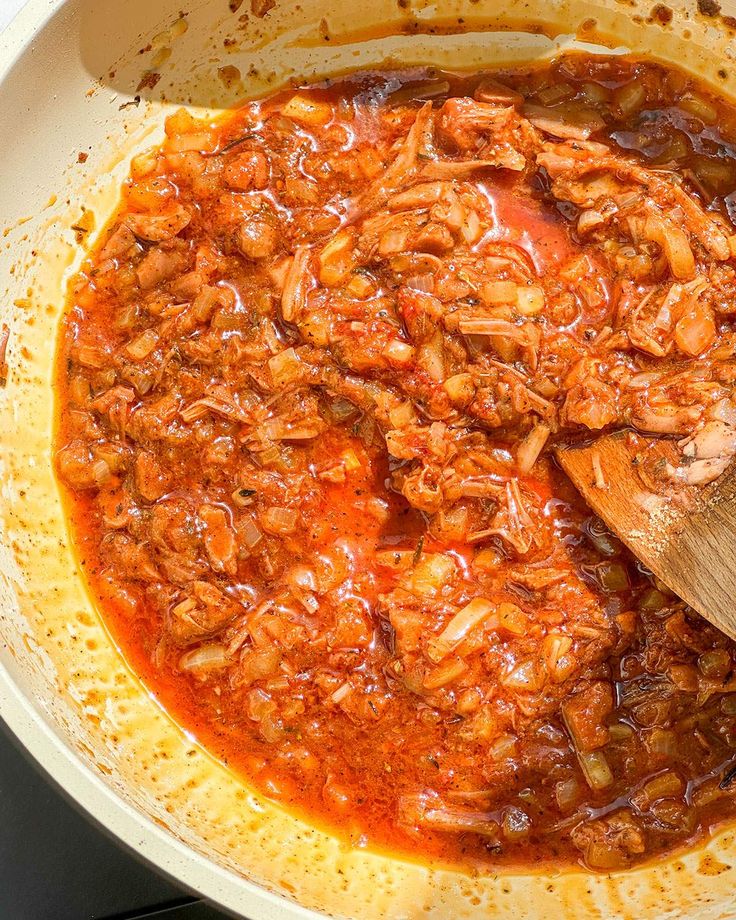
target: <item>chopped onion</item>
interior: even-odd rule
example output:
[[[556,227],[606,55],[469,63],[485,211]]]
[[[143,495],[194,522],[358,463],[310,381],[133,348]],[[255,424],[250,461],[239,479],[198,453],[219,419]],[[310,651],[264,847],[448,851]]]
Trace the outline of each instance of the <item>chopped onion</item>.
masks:
[[[323,126],[331,120],[333,113],[331,105],[327,102],[315,100],[300,93],[297,93],[283,105],[281,110],[282,114],[293,120],[309,126]]]
[[[469,335],[485,335],[502,337],[523,346],[534,344],[527,326],[531,324],[517,325],[507,320],[491,318],[459,320],[459,328],[461,333]]]
[[[273,356],[269,359],[268,364],[274,384],[280,387],[298,381],[301,377],[303,373],[304,367],[294,348],[289,348]]]
[[[387,231],[381,235],[379,243],[379,254],[384,258],[393,254],[404,252],[407,247],[409,239],[408,231],[400,228],[395,228]]]
[[[544,676],[541,671],[537,662],[533,660],[527,660],[519,664],[510,671],[501,677],[501,682],[505,687],[526,692],[534,692],[540,689],[544,683]]]
[[[572,778],[558,782],[555,787],[555,795],[558,806],[562,812],[571,811],[579,803],[581,796],[581,792],[580,783],[574,777]]]
[[[489,573],[495,571],[503,561],[503,559],[498,550],[492,547],[485,547],[477,552],[473,560],[473,567],[485,573]]]
[[[435,278],[433,274],[429,273],[411,275],[406,278],[404,282],[406,286],[425,293],[433,293],[435,286]]]
[[[426,371],[433,380],[440,383],[445,377],[445,370],[444,351],[442,333],[436,332],[430,341],[420,346],[417,355],[417,362],[422,369]]]
[[[298,246],[292,258],[289,263],[283,279],[283,287],[281,295],[281,311],[284,321],[293,322],[302,312],[306,304],[308,286],[313,282],[309,273],[310,251],[306,246]]]
[[[187,597],[173,607],[171,612],[174,617],[181,618],[185,617],[197,608],[197,604],[193,597]]]
[[[687,233],[672,222],[650,214],[644,224],[643,233],[644,237],[658,243],[661,247],[669,263],[674,277],[679,280],[691,280],[695,273],[695,260]]]
[[[649,751],[653,754],[660,755],[669,758],[674,758],[677,754],[677,737],[674,731],[667,729],[657,727],[653,728],[646,739],[646,744]]]
[[[358,411],[355,405],[347,399],[339,398],[329,404],[329,411],[337,423],[343,422],[356,415]]]
[[[397,429],[405,428],[416,421],[416,413],[412,404],[408,399],[398,405],[392,407],[389,411],[389,419],[392,426]]]
[[[496,304],[512,304],[517,302],[517,297],[518,287],[516,283],[511,281],[488,281],[482,285],[480,293],[485,303],[493,305]]]
[[[454,657],[449,659],[427,673],[424,678],[423,685],[426,690],[435,690],[454,682],[459,677],[467,672],[468,667],[462,659]]]
[[[344,229],[339,232],[328,242],[319,255],[319,278],[322,283],[328,286],[337,286],[346,279],[353,269],[353,255],[354,237],[350,229]]]
[[[265,439],[277,441],[282,440],[295,441],[310,440],[316,437],[324,431],[325,426],[321,418],[303,419],[294,423],[289,423],[281,418],[274,418],[266,421],[258,430],[258,434],[262,434]]]
[[[628,724],[624,722],[617,722],[611,725],[610,725],[608,729],[611,741],[616,742],[628,741],[632,736],[634,732],[633,728]]]
[[[388,94],[385,99],[386,103],[390,105],[399,105],[407,102],[431,99],[449,94],[450,90],[450,84],[445,80],[426,80],[419,83],[410,83],[393,92]]]
[[[137,321],[138,317],[139,308],[137,304],[133,303],[122,307],[116,311],[114,318],[114,324],[116,329],[122,332],[132,330]]]
[[[640,109],[646,99],[646,90],[643,84],[639,81],[633,80],[616,89],[613,95],[613,100],[614,104],[619,110],[623,116],[627,116]]]
[[[522,636],[528,632],[529,626],[529,618],[519,606],[510,602],[502,602],[498,607],[496,613],[495,622],[492,624],[496,630],[503,630],[513,635]]]
[[[471,246],[477,242],[482,235],[483,229],[480,219],[476,211],[471,209],[466,214],[461,227],[461,233],[467,245]]]
[[[510,106],[517,106],[523,103],[524,99],[523,95],[499,82],[491,78],[484,78],[477,87],[474,94],[474,98],[479,101],[489,103],[499,103]]]
[[[254,721],[259,722],[273,713],[277,709],[277,704],[273,701],[269,694],[262,690],[256,688],[249,692],[246,699],[246,711],[250,719]]]
[[[610,872],[626,868],[630,862],[624,851],[613,846],[607,841],[601,842],[596,839],[592,839],[585,849],[585,862],[593,869],[603,872]]]
[[[493,791],[490,789],[475,789],[471,790],[457,789],[446,789],[443,794],[449,799],[453,801],[467,802],[486,801],[493,797]]]
[[[157,154],[155,149],[149,149],[133,157],[130,164],[131,171],[131,175],[134,180],[139,180],[150,174],[156,169],[157,161]]]
[[[581,751],[577,751],[578,759],[589,786],[596,791],[601,791],[610,787],[614,781],[613,775],[608,764],[606,757],[600,750],[585,753]]]
[[[439,662],[457,647],[469,634],[476,627],[490,616],[494,609],[494,605],[489,601],[483,598],[474,598],[451,619],[439,635],[430,639],[428,646],[428,655],[434,662]]]
[[[698,179],[711,195],[727,195],[733,192],[735,173],[734,165],[732,159],[715,159],[711,156],[701,155],[693,157],[692,165]],[[731,249],[731,243],[729,239],[729,249]]]
[[[632,804],[641,809],[646,809],[653,803],[664,798],[678,798],[684,793],[684,783],[673,770],[666,770],[650,780],[637,792],[631,798]]]
[[[610,92],[608,88],[600,84],[591,82],[586,82],[581,85],[580,91],[585,98],[592,104],[599,104],[607,102],[610,97]]]
[[[339,704],[353,692],[354,688],[351,683],[346,681],[337,690],[332,693],[330,698],[334,704]]]
[[[517,452],[517,465],[522,473],[529,473],[533,467],[539,455],[543,449],[550,434],[551,429],[547,425],[539,423],[533,428],[520,443]]]
[[[581,104],[573,103],[554,108],[526,104],[523,109],[524,114],[533,125],[546,133],[562,139],[579,140],[586,140],[594,133],[601,130],[605,127],[605,122],[601,115],[593,108]]]
[[[347,472],[353,472],[361,468],[361,463],[354,449],[349,448],[342,452],[341,457]]]
[[[273,675],[278,669],[282,654],[280,650],[274,646],[251,649],[242,658],[235,679],[238,684],[247,685]]]
[[[729,716],[736,716],[736,693],[730,693],[725,695],[721,698],[720,707],[723,713]]]
[[[289,534],[294,532],[298,518],[298,513],[296,509],[273,506],[265,510],[261,517],[261,522],[265,530],[274,534]]]
[[[533,285],[527,286],[519,286],[517,289],[517,308],[518,312],[525,316],[530,316],[539,314],[544,309],[545,303],[544,291],[541,287]]]
[[[729,673],[733,668],[733,663],[730,653],[725,649],[712,649],[700,655],[698,662],[698,667],[703,676],[708,679],[722,681]]]
[[[108,481],[112,477],[112,472],[107,461],[101,458],[96,458],[92,463],[90,469],[91,477],[97,485],[101,485]]]
[[[240,534],[249,550],[253,550],[263,540],[263,534],[257,524],[252,518],[248,517],[243,522],[239,529]]]
[[[380,550],[375,553],[376,562],[383,567],[399,571],[404,571],[411,567],[415,554],[415,550],[406,550],[387,549]]]
[[[392,339],[384,348],[382,354],[388,360],[396,364],[403,366],[413,362],[415,351],[414,347],[398,339]]]
[[[531,829],[532,822],[530,817],[522,810],[513,806],[511,806],[505,809],[501,826],[504,837],[510,841],[519,841],[528,837]]]
[[[499,826],[488,814],[455,806],[446,806],[435,793],[418,793],[400,796],[399,803],[399,824],[412,826],[419,825],[433,830],[457,833],[475,833],[497,840],[499,833]]]
[[[464,543],[467,535],[469,524],[470,511],[466,506],[460,505],[451,508],[447,511],[441,510],[435,515],[430,524],[430,530],[433,536],[444,543]]]
[[[68,385],[69,393],[71,401],[78,406],[83,406],[88,402],[91,397],[91,386],[89,381],[86,377],[76,376],[71,378]],[[4,358],[4,351],[2,341],[2,335],[0,332],[0,372],[3,368]]]
[[[443,386],[450,399],[453,404],[463,406],[468,404],[473,398],[475,394],[475,385],[471,374],[467,373],[459,373],[448,378],[443,382]]]
[[[180,412],[180,415],[183,421],[187,423],[196,421],[204,417],[208,413],[209,408],[204,400],[198,400],[183,408]]]
[[[714,780],[704,783],[692,792],[692,801],[695,806],[699,808],[709,805],[713,802],[717,801],[725,795],[725,791],[720,788],[718,781]]]
[[[572,646],[572,639],[568,636],[550,633],[546,636],[542,644],[544,660],[549,674],[553,681],[558,682],[566,678],[574,663],[566,657]]]
[[[356,297],[367,297],[374,292],[376,288],[376,284],[373,278],[361,271],[362,272],[353,272],[347,284],[347,290]]]
[[[570,98],[575,95],[575,91],[571,85],[567,83],[555,83],[555,84],[547,86],[537,91],[536,98],[545,106],[553,105],[562,101]]]
[[[518,748],[518,739],[516,735],[505,733],[499,736],[490,746],[488,750],[489,756],[496,761],[502,760],[516,755]]]
[[[155,349],[159,338],[155,330],[151,329],[147,329],[129,342],[125,347],[127,354],[135,360],[143,360]]]
[[[421,596],[433,597],[437,596],[445,585],[449,583],[456,570],[456,563],[452,557],[444,554],[424,554],[414,568],[409,581],[410,590]]]
[[[200,152],[209,152],[213,150],[215,146],[215,141],[211,132],[188,133],[168,137],[166,143],[166,150],[170,153],[181,153],[189,151]]]
[[[318,591],[317,577],[313,570],[303,565],[296,565],[285,574],[284,579],[295,598],[299,600],[309,613],[314,613],[319,607],[319,603],[313,594]]]
[[[610,562],[601,562],[594,567],[594,575],[600,586],[606,593],[614,593],[626,590],[630,587],[630,583],[627,569],[623,563],[614,561]]]
[[[108,361],[108,357],[104,350],[98,346],[88,345],[80,345],[76,351],[76,357],[79,363],[85,367],[93,369],[101,369]]]
[[[606,222],[606,219],[600,211],[593,209],[588,209],[581,212],[578,217],[577,226],[577,232],[581,235],[600,226]]]
[[[346,476],[345,465],[341,459],[320,470],[316,473],[318,478],[333,483],[340,484],[346,482]]]
[[[715,124],[718,119],[718,112],[715,106],[702,96],[696,93],[688,93],[679,98],[677,104],[678,108],[682,109],[700,119],[704,124],[709,125]]]
[[[226,648],[222,643],[211,643],[187,652],[180,657],[178,664],[179,668],[184,671],[195,672],[203,672],[222,668],[231,663]]]

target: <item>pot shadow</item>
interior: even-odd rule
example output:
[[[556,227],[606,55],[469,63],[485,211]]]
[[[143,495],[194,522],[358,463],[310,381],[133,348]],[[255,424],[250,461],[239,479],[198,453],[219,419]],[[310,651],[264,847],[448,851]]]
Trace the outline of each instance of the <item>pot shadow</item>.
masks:
[[[301,82],[359,66],[356,43],[372,43],[380,48],[394,36],[402,36],[401,43],[391,45],[383,64],[394,68],[417,64],[416,42],[420,43],[427,64],[434,64],[434,49],[457,45],[457,59],[464,61],[463,43],[475,36],[475,44],[497,46],[508,60],[507,48],[513,49],[512,56],[528,63],[549,56],[551,50],[563,52],[574,42],[574,36],[547,37],[541,24],[527,26],[529,31],[503,31],[498,22],[454,20],[449,24],[417,19],[406,0],[400,0],[380,31],[352,33],[329,23],[330,12],[315,24],[317,14],[282,0],[195,0],[182,10],[179,0],[98,0],[93,4],[80,0],[72,4],[79,19],[80,56],[85,68],[96,83],[114,91],[120,109],[136,108],[148,102],[218,109],[232,108],[245,98],[263,95],[291,81]],[[411,63],[403,62],[404,48],[410,49]]]
[[[117,0],[96,0],[95,4],[84,5],[79,28],[79,50],[83,65],[95,82],[113,91],[118,96],[120,109],[135,108],[146,102],[221,109],[231,107],[246,96],[245,80],[251,91],[266,91],[273,78],[257,67],[269,42],[282,33],[283,14],[279,15],[273,0],[197,0],[182,10],[178,0],[127,0],[123,5]],[[254,16],[250,7],[258,8],[258,3],[272,6],[263,16]]]

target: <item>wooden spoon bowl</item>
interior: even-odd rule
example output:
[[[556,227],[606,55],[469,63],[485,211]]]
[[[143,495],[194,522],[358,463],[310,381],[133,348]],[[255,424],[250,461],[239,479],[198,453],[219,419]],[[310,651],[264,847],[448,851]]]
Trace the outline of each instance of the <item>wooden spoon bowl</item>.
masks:
[[[676,464],[680,454],[674,441],[660,438],[646,437],[632,431],[618,431],[582,445],[558,446],[555,451],[558,461],[588,504],[641,561],[667,586],[707,620],[732,639],[736,639],[736,463],[714,482],[703,488],[679,485],[666,478],[667,464]]]

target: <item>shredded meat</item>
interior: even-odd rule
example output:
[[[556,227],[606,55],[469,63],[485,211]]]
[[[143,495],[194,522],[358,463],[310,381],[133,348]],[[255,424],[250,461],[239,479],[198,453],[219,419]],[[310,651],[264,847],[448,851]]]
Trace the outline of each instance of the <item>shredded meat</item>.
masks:
[[[59,365],[61,417],[56,458],[88,575],[117,636],[177,717],[262,789],[379,843],[471,865],[568,860],[610,872],[679,845],[736,811],[728,771],[736,741],[735,648],[640,567],[583,505],[551,457],[555,444],[622,427],[673,439],[673,462],[658,472],[667,489],[706,484],[725,471],[736,449],[736,279],[732,190],[736,185],[730,110],[683,75],[624,59],[565,57],[547,67],[494,75],[366,74],[323,86],[284,90],[213,125],[182,110],[168,118],[164,145],[134,159],[121,207],[71,288]],[[0,383],[7,335],[0,332]]]

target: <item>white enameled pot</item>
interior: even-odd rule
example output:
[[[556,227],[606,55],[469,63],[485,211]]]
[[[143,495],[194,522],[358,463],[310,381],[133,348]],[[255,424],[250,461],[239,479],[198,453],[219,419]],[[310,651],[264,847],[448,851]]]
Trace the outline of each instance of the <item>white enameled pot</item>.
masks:
[[[237,915],[263,920],[335,916],[357,920],[477,919],[524,920],[611,918],[712,920],[736,917],[736,835],[728,828],[697,850],[611,877],[569,870],[553,876],[519,872],[470,876],[352,847],[306,824],[247,788],[168,718],[128,668],[101,622],[73,556],[51,462],[53,357],[66,280],[81,260],[73,231],[84,207],[93,212],[96,230],[105,224],[131,155],[161,139],[164,114],[181,104],[216,110],[294,79],[384,64],[430,63],[457,70],[544,58],[576,44],[649,53],[693,71],[725,93],[736,96],[736,48],[726,13],[736,13],[736,0],[725,0],[722,15],[713,0],[664,4],[651,0],[381,0],[358,3],[347,0],[280,0],[264,15],[255,15],[248,0],[193,0],[182,8],[181,0],[32,0],[0,38],[0,321],[10,324],[9,379],[0,396],[0,715],[50,776],[101,825],[159,869]]]

